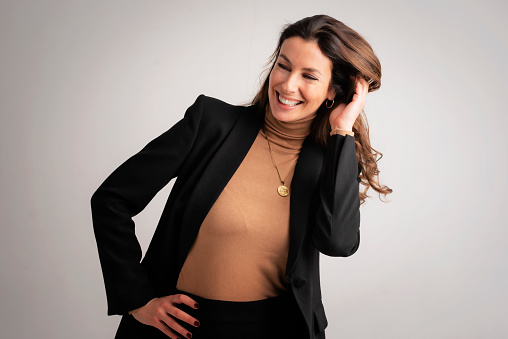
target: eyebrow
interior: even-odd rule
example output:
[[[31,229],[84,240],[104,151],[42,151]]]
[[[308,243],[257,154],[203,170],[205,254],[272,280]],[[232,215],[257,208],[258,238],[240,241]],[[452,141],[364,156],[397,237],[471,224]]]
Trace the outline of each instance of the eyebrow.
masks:
[[[323,74],[317,69],[313,68],[304,68],[302,69],[309,72],[313,72],[318,73],[321,75]],[[278,55],[287,61],[287,62],[291,64],[291,62],[288,57],[283,54]]]

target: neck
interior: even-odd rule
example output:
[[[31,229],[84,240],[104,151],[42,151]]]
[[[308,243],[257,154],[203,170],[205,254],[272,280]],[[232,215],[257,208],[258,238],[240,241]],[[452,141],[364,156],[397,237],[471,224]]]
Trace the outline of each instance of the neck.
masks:
[[[268,138],[270,142],[289,149],[301,149],[301,146],[305,138],[310,134],[312,122],[316,115],[316,113],[299,120],[288,122],[277,120],[273,115],[269,107],[266,110],[265,115],[264,130],[262,129],[261,133]]]

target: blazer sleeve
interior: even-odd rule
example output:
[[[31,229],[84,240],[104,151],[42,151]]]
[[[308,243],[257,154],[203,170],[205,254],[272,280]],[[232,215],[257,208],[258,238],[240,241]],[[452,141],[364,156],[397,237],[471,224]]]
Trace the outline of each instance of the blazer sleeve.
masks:
[[[170,180],[178,175],[181,166],[191,149],[197,134],[201,116],[204,96],[200,96],[192,106],[188,108],[183,118],[167,131],[150,142],[140,151],[128,159],[109,175],[92,196],[91,203],[93,226],[105,285],[108,304],[108,315],[119,314],[126,314],[131,310],[141,307],[157,296],[148,279],[147,274],[141,265],[142,251],[135,234],[135,227],[132,217],[141,212],[152,199]]]
[[[315,247],[325,255],[346,257],[354,254],[358,249],[360,238],[360,228],[359,169],[356,154],[354,137],[347,135],[336,134],[329,137],[328,144],[326,149],[324,175],[319,188],[319,204],[316,216],[316,222],[312,237]]]

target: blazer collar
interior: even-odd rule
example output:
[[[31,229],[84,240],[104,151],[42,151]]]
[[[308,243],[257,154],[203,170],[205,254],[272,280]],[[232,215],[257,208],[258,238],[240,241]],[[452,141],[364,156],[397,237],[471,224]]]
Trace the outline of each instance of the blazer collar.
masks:
[[[317,201],[313,198],[318,187],[318,182],[322,169],[324,155],[323,148],[319,146],[313,141],[312,136],[308,136],[303,143],[297,163],[291,185],[290,208],[290,245],[286,270],[286,275],[288,278],[295,265],[299,253],[305,237],[309,236],[313,226],[313,219],[316,215],[311,212],[316,210],[313,205]]]
[[[183,265],[186,257],[199,231],[200,226],[211,208],[247,154],[263,124],[264,118],[256,108],[255,106],[251,106],[251,111],[239,113],[238,118],[222,145],[207,166],[196,185],[196,189],[189,198],[188,204],[182,219],[183,228],[182,226],[180,237],[179,258],[178,262],[180,270]]]

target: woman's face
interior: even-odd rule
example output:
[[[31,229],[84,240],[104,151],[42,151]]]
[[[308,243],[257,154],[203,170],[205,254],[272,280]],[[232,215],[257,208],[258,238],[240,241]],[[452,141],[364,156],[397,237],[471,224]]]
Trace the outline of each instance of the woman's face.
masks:
[[[299,37],[291,37],[284,41],[274,67],[270,74],[269,81],[268,95],[271,111],[274,117],[280,121],[289,122],[299,120],[314,114],[326,99],[332,100],[334,96],[333,91],[329,90],[331,78],[332,62],[320,50],[316,42],[306,41]]]

